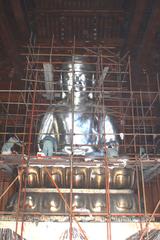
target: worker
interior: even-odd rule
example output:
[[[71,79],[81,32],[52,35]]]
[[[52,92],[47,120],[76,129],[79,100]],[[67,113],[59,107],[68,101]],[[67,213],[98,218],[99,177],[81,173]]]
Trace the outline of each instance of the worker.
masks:
[[[140,149],[140,157],[144,157],[144,156],[146,153],[145,148],[141,146]]]
[[[1,150],[1,154],[4,155],[9,155],[15,153],[15,151],[13,149],[15,145],[22,146],[22,143],[17,136],[11,136],[6,143],[4,143]],[[9,174],[13,175],[15,171],[15,170],[14,166],[10,166],[6,164],[1,164],[0,166],[0,170],[3,171],[7,172]]]
[[[50,157],[54,154],[52,153],[57,151],[57,147],[56,142],[54,138],[55,137],[53,137],[49,135],[47,136],[43,139],[43,147],[42,152],[46,155],[44,156],[48,156]]]
[[[14,153],[13,149],[14,145],[22,146],[22,143],[17,136],[13,136],[9,138],[7,142],[3,144],[1,152],[2,155],[8,155]]]

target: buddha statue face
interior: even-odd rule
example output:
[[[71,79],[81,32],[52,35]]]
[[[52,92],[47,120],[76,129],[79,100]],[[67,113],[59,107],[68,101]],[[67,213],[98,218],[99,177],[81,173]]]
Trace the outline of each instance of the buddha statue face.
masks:
[[[94,84],[94,82],[92,74],[88,71],[89,69],[84,68],[84,65],[80,62],[81,63],[70,64],[66,66],[64,66],[64,70],[61,77],[61,85],[63,90],[66,95],[71,94],[72,89],[77,97],[79,95],[84,95],[84,92],[86,95],[86,90],[88,95],[89,93],[89,88],[93,86]]]

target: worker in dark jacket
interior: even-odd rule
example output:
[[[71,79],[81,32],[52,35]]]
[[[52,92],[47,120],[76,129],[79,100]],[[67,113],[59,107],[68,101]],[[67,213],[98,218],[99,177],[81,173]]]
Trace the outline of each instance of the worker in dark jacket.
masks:
[[[1,152],[2,155],[8,155],[13,153],[13,149],[14,145],[22,146],[22,142],[20,141],[18,137],[14,136],[13,136],[9,138],[8,141],[3,144]]]

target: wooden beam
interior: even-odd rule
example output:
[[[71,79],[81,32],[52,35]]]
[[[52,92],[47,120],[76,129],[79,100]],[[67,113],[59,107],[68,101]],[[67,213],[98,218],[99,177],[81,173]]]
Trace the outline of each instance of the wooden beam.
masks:
[[[91,41],[81,41],[76,39],[76,45],[77,47],[86,48],[92,48],[92,49],[96,48],[101,47],[113,48],[122,46],[124,43],[124,39],[122,38],[109,38],[107,39],[106,39],[98,41],[99,40]],[[54,42],[55,45],[58,46],[63,45],[65,47],[71,47],[73,46],[74,40],[69,40],[69,39],[64,41],[55,39]],[[45,48],[46,47],[50,48],[50,45],[48,43],[48,39],[39,38],[38,40],[37,38],[37,44],[38,48],[40,46]]]
[[[10,1],[12,8],[14,16],[16,20],[17,25],[22,39],[27,39],[29,36],[29,28],[27,24],[27,22],[25,18],[25,14],[23,10],[22,5],[20,0],[13,0],[15,1]]]
[[[8,57],[10,62],[12,63],[16,70],[17,72],[18,68],[19,61],[18,58],[18,54],[17,50],[18,48],[13,34],[12,31],[10,24],[6,15],[4,6],[2,1],[0,1],[0,33],[0,38],[3,46]]]
[[[3,46],[5,49],[6,53],[10,59],[13,64],[16,60],[17,52],[15,41],[15,39],[14,39],[12,34],[10,28],[8,21],[8,20],[4,14],[4,12],[0,10],[0,34],[1,32],[0,36]],[[0,8],[1,10],[1,5]]]
[[[145,10],[147,6],[147,2],[149,1],[145,0],[136,0],[136,4],[132,20],[129,31],[128,36],[127,46],[128,50],[132,50],[136,41],[136,40],[140,26],[141,23],[144,16]]]
[[[149,55],[148,55],[151,50],[151,46],[152,47],[154,42],[155,34],[160,24],[160,2],[159,0],[155,0],[154,6],[152,10],[152,12],[145,31],[143,37],[140,48],[138,53],[136,62],[140,63],[138,64],[143,64],[144,68],[145,67],[144,62],[147,62],[147,60],[149,57]]]
[[[123,15],[124,13],[124,11],[123,10],[105,9],[78,9],[80,10],[76,9],[42,9],[38,8],[33,10],[38,14],[47,14],[64,15],[88,15],[86,16],[91,15]],[[31,9],[30,13],[34,12]]]
[[[5,11],[5,7],[4,6],[3,1],[0,0],[0,38],[3,46],[5,50],[7,57],[8,55],[9,64],[11,63],[14,68],[14,76],[16,76],[16,78],[20,80],[22,71],[22,68],[21,63],[19,59],[18,46],[13,33],[12,27],[8,19],[8,17]]]

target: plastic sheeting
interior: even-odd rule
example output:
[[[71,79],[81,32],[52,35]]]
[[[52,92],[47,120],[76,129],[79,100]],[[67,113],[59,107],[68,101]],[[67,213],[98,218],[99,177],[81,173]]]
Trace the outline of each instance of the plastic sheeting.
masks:
[[[75,240],[83,240],[86,239],[82,236],[82,232],[81,234],[78,229],[74,228],[73,227],[72,234],[72,239]],[[66,231],[65,229],[65,232],[61,235],[60,240],[69,240],[70,238],[70,232],[68,228]]]
[[[0,240],[21,240],[21,237],[13,231],[11,229],[7,229],[4,228],[0,229]],[[23,238],[23,240],[27,240],[25,239]]]
[[[155,229],[151,230],[150,232],[146,233],[144,237],[142,238],[145,240],[160,240],[160,230],[153,230]],[[139,232],[126,239],[127,240],[135,240],[140,239],[141,233]]]

